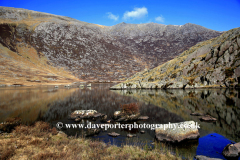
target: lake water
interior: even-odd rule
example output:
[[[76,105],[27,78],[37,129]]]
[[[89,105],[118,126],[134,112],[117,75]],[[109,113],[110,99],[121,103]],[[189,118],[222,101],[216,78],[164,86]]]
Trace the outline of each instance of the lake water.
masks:
[[[151,117],[147,120],[139,121],[136,123],[157,124],[164,124],[192,120],[200,124],[200,136],[199,140],[185,143],[178,145],[170,145],[171,148],[178,148],[180,155],[187,155],[192,157],[197,154],[207,155],[213,157],[223,158],[220,153],[223,147],[230,142],[226,139],[236,142],[240,141],[240,90],[218,89],[207,89],[185,90],[178,89],[174,90],[109,90],[109,88],[115,84],[92,84],[92,88],[79,88],[75,87],[67,88],[61,85],[58,89],[53,86],[29,87],[12,87],[0,88],[0,122],[4,122],[8,117],[20,117],[24,123],[30,125],[39,120],[48,122],[54,126],[59,122],[66,124],[74,124],[75,122],[66,118],[75,110],[82,110],[93,109],[108,116],[108,119],[112,117],[114,112],[121,109],[119,105],[131,103],[138,103],[140,107],[140,114]],[[107,143],[114,144],[120,146],[124,144],[131,144],[143,146],[147,145],[152,146],[155,136],[154,130],[146,129],[110,129],[103,131],[97,135],[89,138],[98,139]],[[218,119],[213,123],[201,122],[198,117],[189,115],[193,112],[198,112],[210,115]],[[77,129],[64,129],[65,133],[72,136],[81,136],[83,130]],[[113,131],[122,134],[118,137],[114,138],[106,134]],[[86,124],[90,122],[98,124],[99,120],[94,121],[87,120],[79,122]],[[135,134],[138,136],[130,139],[126,137],[128,133]],[[145,134],[140,133],[141,130],[145,130]],[[216,149],[215,141],[219,142]]]

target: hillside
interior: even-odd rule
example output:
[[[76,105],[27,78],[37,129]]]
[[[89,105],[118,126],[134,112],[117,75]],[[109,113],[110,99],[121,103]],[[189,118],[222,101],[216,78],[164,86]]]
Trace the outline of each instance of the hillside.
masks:
[[[136,74],[128,79],[124,82],[114,86],[110,89],[142,88],[160,88],[164,89],[173,88],[193,88],[216,87],[239,87],[240,79],[240,28],[236,28],[224,33],[220,36],[197,44],[189,49],[185,51],[179,56],[170,61],[150,70],[145,70]]]
[[[182,26],[155,24],[157,23],[137,24],[131,24],[121,23],[111,27],[83,22],[68,17],[60,16],[23,9],[4,7],[0,7],[0,32],[1,56],[8,59],[9,64],[5,64],[2,68],[7,80],[12,79],[18,83],[18,78],[22,79],[21,75],[14,73],[8,70],[15,70],[16,66],[24,66],[25,68],[19,68],[19,71],[23,69],[34,66],[36,70],[42,71],[53,76],[60,76],[56,79],[87,80],[123,80],[146,68],[150,69],[170,60],[185,50],[199,42],[219,36],[222,32],[211,30],[198,25],[188,23]],[[36,80],[47,82],[40,74],[33,77],[23,79],[21,83],[25,80],[29,80],[28,82]],[[25,59],[20,65],[15,59]],[[36,64],[35,61],[39,63],[44,60],[44,65]],[[11,52],[13,54],[6,56],[6,52]],[[34,52],[35,56],[31,58],[31,52]],[[66,72],[65,76],[57,73]],[[34,71],[30,73],[35,74],[39,72]],[[29,74],[23,73],[26,78]],[[8,66],[10,69],[3,68]],[[55,70],[61,72],[55,73]],[[5,83],[5,80],[0,83]]]

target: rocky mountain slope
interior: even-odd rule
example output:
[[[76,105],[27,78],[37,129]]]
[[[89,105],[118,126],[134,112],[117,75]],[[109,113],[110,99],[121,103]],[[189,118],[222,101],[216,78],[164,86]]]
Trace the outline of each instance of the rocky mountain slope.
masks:
[[[33,11],[6,7],[0,7],[0,43],[5,50],[9,50],[13,52],[30,63],[35,63],[26,55],[25,57],[20,53],[23,48],[31,48],[36,51],[39,59],[45,58],[47,62],[46,66],[58,69],[60,68],[67,72],[76,79],[89,80],[122,80],[146,68],[151,69],[175,57],[185,50],[199,42],[219,36],[223,32],[214,31],[198,25],[188,23],[182,26],[166,25],[153,23],[143,24],[131,24],[121,23],[117,25],[109,27],[79,21],[71,18]],[[25,51],[23,54],[31,54]],[[18,79],[18,74],[14,76]],[[12,57],[8,57],[10,61]]]
[[[113,86],[112,89],[139,88],[161,88],[165,89],[170,88],[190,88],[213,87],[239,87],[240,79],[240,28],[236,28],[229,31],[216,38],[199,43],[188,50],[185,51],[179,56],[170,61],[151,70],[147,70],[138,73],[131,77],[123,83]]]

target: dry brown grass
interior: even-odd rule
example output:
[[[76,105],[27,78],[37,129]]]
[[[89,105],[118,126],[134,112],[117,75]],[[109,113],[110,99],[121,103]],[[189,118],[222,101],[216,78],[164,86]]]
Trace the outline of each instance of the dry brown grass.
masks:
[[[60,132],[56,135],[56,129],[50,127],[48,123],[42,122],[38,122],[32,126],[26,126],[22,125],[17,127],[12,133],[0,135],[0,142],[2,147],[0,147],[0,159],[34,159],[38,160],[53,159],[102,159],[110,160],[115,159],[161,159],[165,160],[170,159],[180,159],[180,158],[173,156],[169,151],[165,150],[156,149],[150,150],[146,149],[144,150],[136,146],[131,146],[125,145],[121,147],[114,146],[105,144],[105,143],[82,138],[67,137],[65,134]]]

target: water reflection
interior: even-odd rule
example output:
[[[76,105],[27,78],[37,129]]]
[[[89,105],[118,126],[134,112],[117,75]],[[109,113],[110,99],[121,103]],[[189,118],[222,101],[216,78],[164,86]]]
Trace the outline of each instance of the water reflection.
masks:
[[[93,84],[91,88],[80,88],[76,87],[68,88],[61,86],[56,90],[54,86],[32,87],[25,87],[15,88],[17,87],[0,88],[0,122],[4,121],[9,117],[19,117],[27,124],[31,124],[39,120],[46,121],[55,126],[57,122],[70,123],[76,123],[67,119],[68,115],[75,110],[82,110],[93,109],[99,112],[107,115],[110,120],[115,110],[120,110],[120,105],[134,102],[139,103],[141,115],[149,116],[150,118],[144,121],[139,121],[136,123],[158,124],[162,124],[170,122],[179,122],[189,120],[193,120],[201,124],[200,135],[203,137],[214,132],[226,137],[231,140],[238,142],[240,137],[240,129],[237,127],[240,126],[240,92],[236,90],[205,89],[191,90],[120,90],[112,91],[108,88],[115,84]],[[143,129],[145,134],[140,133],[141,129],[132,129],[131,131],[127,129],[108,129],[107,132],[103,132],[91,138],[102,140],[107,143],[121,145],[126,143],[130,144],[143,143],[151,144],[154,140],[155,134],[153,130],[147,129]],[[189,154],[193,157],[196,153],[198,141],[191,143],[178,145],[179,153],[185,153]],[[189,115],[193,112],[208,114],[218,119],[217,122],[211,123],[202,122],[196,117]],[[63,131],[72,136],[83,134],[82,130],[76,129],[68,129]],[[114,139],[106,134],[113,131],[122,135]],[[131,139],[126,138],[127,133],[136,134],[138,136]],[[98,119],[97,121],[88,121],[94,123],[101,123]],[[89,122],[85,121],[80,123],[86,124]]]
[[[30,124],[34,122],[44,116],[47,112],[51,103],[56,101],[63,100],[67,97],[71,96],[76,90],[76,88],[68,89],[69,90],[63,89],[54,89],[53,87],[49,87],[45,86],[46,87],[14,87],[0,88],[0,122],[6,121],[5,120],[9,117],[19,117],[22,119],[23,123]]]
[[[131,91],[124,90],[112,91],[114,92],[123,95],[131,96],[140,101],[158,106],[165,109],[171,113],[174,113],[179,116],[185,120],[193,120],[199,122],[201,127],[201,136],[214,132],[218,133],[230,139],[235,141],[239,141],[240,135],[240,128],[238,127],[240,124],[240,97],[239,99],[240,94],[239,90],[217,89],[207,89],[187,90],[183,90],[177,89],[179,90],[129,90]],[[218,119],[216,123],[208,123],[199,121],[198,117],[191,116],[190,113],[197,112],[201,113],[208,114]]]

